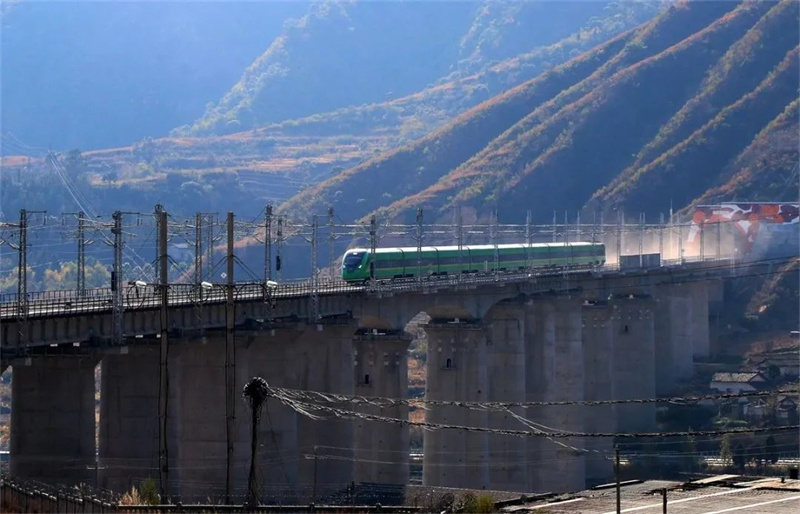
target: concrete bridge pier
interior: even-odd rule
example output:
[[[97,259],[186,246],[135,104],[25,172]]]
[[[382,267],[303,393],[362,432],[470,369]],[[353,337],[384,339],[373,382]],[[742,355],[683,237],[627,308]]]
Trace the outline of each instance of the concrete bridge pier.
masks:
[[[711,355],[718,355],[726,353],[722,336],[721,318],[724,308],[724,299],[725,283],[721,280],[707,281],[708,287],[709,309],[709,335],[710,341],[709,346]]]
[[[691,301],[691,322],[693,353],[695,359],[707,359],[710,355],[709,311],[709,290],[708,283],[704,282],[693,282],[685,285],[689,290],[689,297]]]
[[[613,368],[614,342],[612,326],[613,309],[607,302],[584,304],[582,311],[582,335],[585,379],[584,384],[585,400],[613,400]],[[584,443],[586,450],[586,485],[589,487],[607,482],[613,478],[613,440],[609,438],[587,438]],[[586,432],[612,433],[616,431],[616,422],[613,405],[585,406],[584,426]]]
[[[35,356],[16,360],[12,364],[12,407],[10,445],[10,472],[12,476],[66,484],[75,484],[79,482],[95,483],[95,396],[94,373],[98,358],[87,356]]]
[[[626,399],[655,398],[655,361],[654,302],[647,298],[624,298],[611,301],[614,311],[613,395],[616,400]],[[618,431],[626,432],[641,432],[653,430],[655,426],[655,403],[646,404],[615,404]]]
[[[487,376],[488,402],[525,402],[525,318],[523,306],[518,304],[498,304],[489,311],[487,318]],[[525,491],[527,487],[527,466],[525,458],[527,440],[523,437],[494,434],[488,434],[489,454],[489,488],[493,490],[514,491]],[[488,427],[498,429],[527,430],[528,428],[513,416],[511,412],[526,418],[525,408],[515,407],[508,412],[488,412]]]
[[[355,394],[359,396],[393,398],[406,398],[408,394],[408,368],[407,351],[412,338],[408,333],[382,334],[372,333],[356,335],[353,340]],[[360,483],[407,484],[409,476],[409,428],[404,425],[357,419],[354,423],[355,451],[355,482]],[[359,411],[379,416],[408,420],[408,405],[360,406]]]
[[[298,416],[298,488],[301,501],[312,501],[316,483],[316,502],[322,501],[325,496],[342,491],[354,480],[354,421],[332,419],[314,420],[304,416]],[[290,380],[297,389],[354,395],[353,354],[353,336],[357,327],[352,321],[344,324],[318,324],[304,327],[290,354],[296,365],[292,366],[294,374]],[[332,406],[348,410],[353,410],[353,403],[332,404]]]
[[[487,396],[486,338],[483,326],[478,322],[461,320],[452,322],[432,322],[424,327],[428,338],[426,400],[486,402]],[[427,432],[424,439],[423,485],[429,486],[458,487],[481,489],[487,488],[489,483],[488,466],[488,441],[486,433],[441,429]],[[441,424],[478,427],[486,426],[487,416],[485,411],[479,411],[453,406],[435,406],[426,411],[426,421]]]
[[[578,401],[584,399],[584,368],[581,300],[565,298],[543,298],[531,301],[526,307],[525,343],[526,347],[526,401]],[[528,490],[561,492],[582,490],[585,485],[585,458],[583,438],[550,438],[539,436],[528,439]],[[583,407],[576,405],[562,406],[545,406],[527,410],[527,418],[535,421],[542,431],[584,431]]]
[[[159,350],[156,346],[144,347],[126,347],[110,349],[102,358],[99,441],[100,486],[118,492],[128,491],[132,486],[139,487],[144,479],[151,478],[159,485],[159,414],[158,409],[159,387]]]
[[[668,395],[674,392],[679,382],[691,378],[693,371],[693,348],[691,336],[691,302],[688,289],[680,284],[658,287],[654,314],[656,379],[656,393],[660,396]]]
[[[284,405],[278,399],[268,399],[262,408],[258,433],[258,463],[259,483],[263,503],[286,504],[299,502],[296,491],[299,479],[298,470],[298,414],[292,409]],[[281,328],[257,334],[247,342],[243,351],[244,358],[239,374],[245,383],[252,377],[262,377],[271,387],[297,387],[293,382],[295,373],[294,369],[298,364],[294,352],[296,342],[303,332],[296,328]],[[242,402],[241,412],[242,422],[245,426],[243,439],[238,446],[243,450],[246,470],[249,474],[250,443],[252,417],[246,402]],[[242,393],[240,388],[237,395]]]
[[[169,389],[167,422],[169,466],[168,480],[172,497],[185,503],[224,499],[226,494],[227,458],[227,433],[225,359],[225,337],[208,337],[206,342],[193,341],[170,344],[169,355]],[[241,444],[249,439],[249,417],[241,400],[241,391],[247,377],[242,373],[246,368],[247,353],[243,339],[237,339],[235,365],[236,369],[234,431],[234,458],[232,464],[232,484],[231,495],[239,498],[246,492],[246,479],[249,468],[249,444]],[[157,375],[153,373],[153,380],[157,382]]]

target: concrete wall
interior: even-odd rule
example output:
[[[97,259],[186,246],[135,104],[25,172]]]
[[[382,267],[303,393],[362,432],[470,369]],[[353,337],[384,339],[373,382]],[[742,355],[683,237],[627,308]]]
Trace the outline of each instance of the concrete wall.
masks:
[[[299,501],[297,497],[298,471],[298,413],[275,399],[268,399],[262,408],[258,432],[258,465],[259,486],[262,493],[262,502],[284,504]],[[294,370],[299,364],[294,355],[295,343],[303,333],[299,329],[279,329],[255,336],[243,352],[246,356],[240,367],[240,374],[245,384],[251,377],[261,377],[272,387],[297,387],[293,382]],[[246,450],[248,462],[247,470],[249,473],[249,447],[252,430],[249,425],[242,445]],[[252,415],[248,406],[242,403],[242,415],[246,423],[252,423]]]
[[[709,357],[710,353],[709,312],[709,306],[708,285],[704,282],[693,282],[685,285],[689,290],[689,297],[691,301],[691,322],[693,353],[695,359],[704,359]]]
[[[615,399],[655,398],[655,358],[654,305],[653,300],[643,299],[620,299],[612,301],[614,312],[613,334],[614,338],[613,381],[613,395]],[[653,430],[655,426],[655,403],[647,404],[619,404],[615,406],[618,430],[625,432],[635,431],[640,432]]]
[[[96,475],[94,469],[88,469],[95,466],[95,395],[94,372],[97,359],[93,357],[57,356],[41,356],[15,361],[12,366],[12,406],[10,441],[10,472],[12,476],[69,484],[81,482],[94,483]]]
[[[689,297],[689,289],[681,285],[662,286],[658,289],[654,315],[656,379],[656,394],[661,395],[668,395],[674,392],[679,382],[690,378],[693,373],[693,347],[691,337],[691,301]]]
[[[530,302],[525,308],[526,320],[525,328],[526,372],[526,401],[551,401],[582,400],[584,395],[584,376],[582,346],[581,300],[544,298]],[[574,491],[583,489],[585,482],[585,465],[582,438],[560,439],[541,437],[533,437],[528,440],[528,490],[533,491]],[[580,406],[544,406],[528,409],[527,418],[537,422],[543,431],[583,431],[583,418]]]
[[[185,503],[224,499],[226,491],[227,453],[225,356],[225,338],[207,338],[206,344],[196,341],[170,345],[169,372],[168,426],[169,482],[171,493]],[[249,445],[241,444],[249,439],[249,417],[244,410],[240,394],[245,381],[241,373],[247,358],[243,341],[237,339],[236,368],[237,375],[235,397],[234,452],[232,494],[240,498],[244,495],[249,462]]]
[[[433,400],[486,402],[487,396],[486,349],[485,332],[482,325],[462,323],[429,323],[425,328],[428,340],[426,399]],[[461,487],[484,489],[488,487],[488,441],[485,433],[442,429],[426,432],[424,442],[423,484],[429,486]],[[453,406],[435,406],[426,411],[426,421],[442,424],[479,427],[486,426],[486,412],[471,410]]]
[[[119,492],[127,491],[133,486],[138,486],[145,478],[152,478],[159,485],[159,414],[158,409],[159,387],[159,349],[154,347],[127,347],[110,350],[102,359],[101,392],[99,439],[100,486]]]
[[[349,420],[313,420],[302,415],[298,420],[298,486],[302,500],[311,501],[315,482],[318,502],[327,495],[344,490],[354,479],[354,431],[353,422]],[[297,341],[292,356],[296,361],[290,381],[299,389],[354,395],[354,388],[352,339],[356,328],[353,324],[339,325],[319,325],[307,327]],[[338,406],[345,409],[352,409],[352,404]],[[315,465],[314,452],[316,446],[318,458]]]
[[[499,304],[489,311],[487,330],[487,349],[486,354],[487,364],[488,400],[492,402],[525,402],[525,321],[524,310],[521,305],[507,305]],[[526,438],[517,436],[488,434],[489,454],[489,490],[527,491]],[[489,428],[520,430],[527,430],[525,426],[512,416],[511,412],[490,412],[487,419]],[[509,410],[525,418],[525,409],[517,407]]]
[[[408,394],[408,368],[407,351],[412,337],[404,335],[370,335],[358,336],[353,340],[355,394],[360,396],[394,398],[406,398]],[[407,425],[403,425],[356,419],[354,423],[355,453],[355,481],[361,483],[406,484],[409,477],[409,430]],[[404,405],[367,406],[357,409],[362,412],[389,418],[408,419],[408,407]]]
[[[612,325],[613,308],[606,303],[583,305],[582,311],[583,323],[582,331],[584,366],[584,399],[589,400],[613,400],[613,365],[615,352]],[[613,464],[611,458],[613,451],[613,440],[609,438],[587,438],[584,443],[586,450],[586,485],[590,486],[606,483],[613,478]],[[613,405],[584,406],[584,426],[586,432],[594,432],[611,433],[616,431],[616,421]]]

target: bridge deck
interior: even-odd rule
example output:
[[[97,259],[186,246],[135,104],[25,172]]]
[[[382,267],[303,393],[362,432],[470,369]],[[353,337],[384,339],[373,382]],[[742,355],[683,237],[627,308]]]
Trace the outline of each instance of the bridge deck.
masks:
[[[234,301],[260,301],[310,296],[315,289],[318,295],[400,293],[432,289],[455,289],[462,287],[492,284],[522,283],[540,279],[564,276],[572,277],[591,274],[599,278],[632,275],[644,273],[674,275],[676,271],[684,274],[697,270],[711,267],[718,268],[725,274],[734,262],[728,258],[678,262],[663,261],[660,267],[621,271],[617,265],[607,265],[589,269],[582,267],[565,269],[541,268],[508,272],[434,276],[421,279],[383,280],[365,284],[347,283],[340,279],[320,279],[314,287],[308,279],[282,282],[274,288],[267,290],[262,282],[239,282],[234,284]],[[114,292],[109,288],[94,288],[81,292],[74,290],[63,290],[28,293],[26,301],[20,302],[16,294],[0,294],[0,318],[5,320],[111,312],[114,308]],[[210,289],[205,289],[194,284],[174,283],[169,285],[168,302],[169,307],[187,306],[201,302],[205,304],[217,304],[226,302],[226,283],[216,284]],[[161,306],[159,285],[149,284],[145,286],[128,285],[122,293],[122,310],[145,310]]]

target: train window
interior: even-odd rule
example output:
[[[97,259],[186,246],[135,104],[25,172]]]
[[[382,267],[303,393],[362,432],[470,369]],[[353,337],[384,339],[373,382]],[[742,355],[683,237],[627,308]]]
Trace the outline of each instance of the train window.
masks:
[[[343,267],[349,270],[353,270],[359,265],[360,265],[366,252],[360,252],[356,253],[352,253],[345,256],[343,263]]]

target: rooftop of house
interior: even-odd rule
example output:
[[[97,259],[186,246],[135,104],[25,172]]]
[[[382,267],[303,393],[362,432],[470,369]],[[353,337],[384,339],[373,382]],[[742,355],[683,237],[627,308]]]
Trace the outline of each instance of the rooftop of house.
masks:
[[[777,477],[761,478],[732,475],[721,475],[686,483],[656,480],[626,482],[621,487],[621,512],[662,512],[662,490],[666,489],[668,512],[678,512],[682,514],[719,513],[732,511],[753,512],[768,512],[772,514],[796,513],[800,502],[800,480],[783,479]],[[556,495],[527,502],[508,502],[512,505],[499,505],[500,512],[531,512],[599,514],[612,514],[616,511],[615,487],[610,484],[585,491],[569,494]]]
[[[759,372],[718,372],[713,375],[712,382],[733,383],[742,383],[767,382],[767,379]]]

